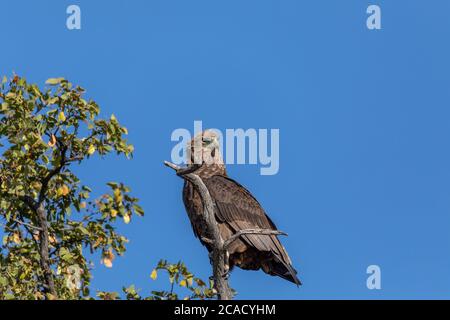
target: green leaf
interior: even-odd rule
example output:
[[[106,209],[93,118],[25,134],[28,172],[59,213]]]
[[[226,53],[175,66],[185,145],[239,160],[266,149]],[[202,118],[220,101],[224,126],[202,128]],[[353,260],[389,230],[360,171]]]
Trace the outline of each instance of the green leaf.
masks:
[[[72,253],[70,253],[68,249],[64,247],[60,249],[60,253],[59,254],[61,258],[62,259],[67,262],[71,262],[71,261],[73,258],[74,257]]]
[[[55,85],[59,84],[65,80],[66,79],[59,77],[61,78],[49,78],[45,83],[49,85]]]
[[[115,189],[119,187],[118,183],[114,182],[108,182],[107,185],[110,186],[110,187]]]
[[[4,297],[5,297],[5,300],[14,300],[15,298],[15,296],[9,293],[6,293]]]
[[[59,98],[57,97],[53,97],[49,99],[48,98],[47,102],[49,105],[56,104],[58,102]],[[57,110],[54,110],[55,113]]]
[[[0,277],[0,286],[6,286],[8,284],[8,280],[5,278],[1,276]]]
[[[140,206],[136,204],[134,204],[133,207],[135,211],[137,214],[142,216],[144,215],[144,211],[141,206]]]

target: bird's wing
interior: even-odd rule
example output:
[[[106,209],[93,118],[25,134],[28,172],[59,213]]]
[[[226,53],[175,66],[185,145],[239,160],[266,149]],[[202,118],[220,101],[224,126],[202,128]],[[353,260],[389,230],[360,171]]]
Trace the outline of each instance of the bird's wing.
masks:
[[[217,210],[216,214],[219,221],[227,223],[235,232],[240,230],[249,229],[264,229],[277,230],[276,226],[267,215],[259,203],[248,190],[237,182],[225,176],[217,175],[204,181],[216,205]],[[289,269],[293,270],[291,261],[285,249],[275,235],[267,235],[250,234],[241,236],[248,245],[253,247],[260,251],[271,252]]]

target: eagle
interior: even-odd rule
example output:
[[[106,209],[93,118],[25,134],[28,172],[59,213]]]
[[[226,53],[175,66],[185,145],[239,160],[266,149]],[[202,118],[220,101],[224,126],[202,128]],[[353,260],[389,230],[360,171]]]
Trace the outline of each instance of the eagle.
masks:
[[[253,195],[247,189],[227,175],[226,168],[220,153],[219,135],[213,130],[206,130],[192,139],[187,146],[188,169],[201,178],[208,190],[215,207],[215,217],[222,239],[225,241],[241,230],[250,229],[258,229],[277,230],[276,226]],[[228,268],[230,272],[235,266],[245,270],[261,270],[272,276],[278,276],[296,284],[297,286],[301,285],[288,254],[276,235],[254,234],[244,234],[231,243],[227,250],[229,261]],[[196,190],[196,186],[184,178],[183,201],[195,235],[211,254],[214,247],[204,239],[210,239],[207,233],[207,226],[203,213],[203,203],[200,193]]]

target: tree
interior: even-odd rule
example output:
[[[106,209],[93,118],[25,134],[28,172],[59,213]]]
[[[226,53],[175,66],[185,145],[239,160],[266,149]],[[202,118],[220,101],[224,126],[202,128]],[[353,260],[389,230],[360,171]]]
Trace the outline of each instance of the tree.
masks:
[[[0,192],[0,224],[3,229],[3,241],[0,251],[0,299],[77,299],[90,297],[91,264],[86,257],[86,252],[101,252],[102,262],[106,267],[111,267],[115,257],[124,254],[128,240],[116,231],[115,221],[121,219],[128,224],[134,216],[142,216],[144,212],[137,199],[130,194],[130,189],[122,183],[112,182],[107,183],[109,191],[96,200],[91,199],[92,190],[81,182],[74,170],[74,166],[88,160],[97,154],[103,157],[112,152],[132,158],[133,147],[125,138],[128,132],[113,115],[108,119],[99,118],[100,109],[95,101],[83,99],[85,89],[73,85],[63,78],[47,79],[45,91],[16,75],[11,79],[3,78],[0,88]],[[167,270],[170,276],[176,278],[176,283],[194,278],[182,264],[175,265],[161,261],[157,268]],[[203,293],[209,288],[199,279],[199,292],[193,294],[192,298],[205,298],[214,296],[214,291]],[[127,299],[141,298],[132,286],[124,289]],[[156,292],[148,298],[175,298],[172,285],[171,296]],[[99,298],[117,298],[119,294],[100,292]]]
[[[143,215],[143,209],[137,204],[138,199],[131,196],[129,188],[121,183],[108,183],[111,192],[94,201],[90,199],[91,188],[82,184],[72,169],[73,165],[87,160],[96,153],[103,156],[113,151],[128,157],[132,156],[133,148],[126,140],[127,129],[121,126],[113,114],[108,120],[98,118],[100,109],[94,101],[83,99],[84,89],[73,85],[63,78],[49,79],[46,83],[49,87],[44,91],[16,75],[10,81],[4,76],[0,89],[0,146],[4,151],[0,160],[0,217],[3,221],[4,233],[1,255],[0,297],[31,298],[75,298],[80,295],[88,296],[91,271],[82,250],[101,251],[105,266],[111,266],[115,255],[123,255],[127,239],[116,231],[112,224],[119,218],[128,223],[133,215]],[[72,285],[73,279],[79,277],[80,281]]]

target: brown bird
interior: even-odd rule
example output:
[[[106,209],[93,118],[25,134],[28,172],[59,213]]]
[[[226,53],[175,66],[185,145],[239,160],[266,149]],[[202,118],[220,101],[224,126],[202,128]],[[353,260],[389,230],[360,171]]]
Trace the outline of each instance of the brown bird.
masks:
[[[214,131],[208,130],[192,140],[188,146],[189,157],[188,166],[195,169],[194,173],[202,179],[210,194],[212,199],[216,206],[216,218],[221,236],[225,241],[240,230],[249,229],[261,229],[278,230],[275,225],[258,202],[249,191],[237,182],[229,178],[221,155],[218,136]],[[262,270],[269,275],[281,277],[296,284],[301,285],[288,254],[276,235],[252,234],[247,234],[240,237],[228,247],[230,272],[235,265],[245,270]],[[183,191],[183,201],[194,231],[195,235],[208,250],[212,251],[212,246],[201,239],[208,238],[206,223],[203,218],[203,206],[202,199],[195,186],[190,182],[185,180]]]

